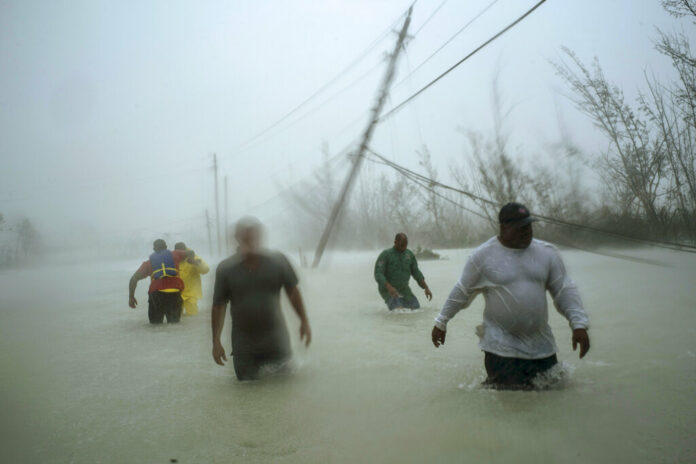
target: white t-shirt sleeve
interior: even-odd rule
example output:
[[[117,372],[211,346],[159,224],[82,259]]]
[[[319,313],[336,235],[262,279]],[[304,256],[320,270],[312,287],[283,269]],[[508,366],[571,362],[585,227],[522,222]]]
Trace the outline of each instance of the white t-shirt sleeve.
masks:
[[[569,322],[571,329],[575,329],[582,328],[587,329],[589,326],[589,319],[584,310],[582,301],[576,285],[568,275],[558,250],[552,246],[552,253],[551,262],[547,284],[547,290],[551,293],[555,307],[559,313],[565,317]]]
[[[435,325],[441,330],[446,331],[447,322],[461,310],[469,306],[478,292],[476,287],[481,278],[481,272],[479,267],[476,263],[474,254],[468,259],[461,276],[447,298],[440,313],[435,319]]]

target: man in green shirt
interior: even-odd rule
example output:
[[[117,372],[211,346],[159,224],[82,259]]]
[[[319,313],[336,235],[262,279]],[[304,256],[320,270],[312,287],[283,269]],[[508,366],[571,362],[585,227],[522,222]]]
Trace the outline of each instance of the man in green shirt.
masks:
[[[374,277],[378,284],[378,290],[390,310],[403,308],[418,309],[420,305],[417,299],[410,289],[408,284],[411,276],[415,279],[419,286],[423,289],[428,300],[432,300],[432,294],[426,283],[423,275],[418,267],[417,261],[413,253],[407,249],[408,241],[406,234],[400,232],[395,236],[394,247],[384,250],[379,256],[375,264]]]

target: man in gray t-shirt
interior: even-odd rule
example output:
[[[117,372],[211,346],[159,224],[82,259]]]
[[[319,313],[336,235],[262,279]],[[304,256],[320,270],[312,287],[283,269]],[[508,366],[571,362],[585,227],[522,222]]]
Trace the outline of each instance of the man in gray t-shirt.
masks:
[[[260,247],[261,225],[256,219],[244,219],[237,224],[235,236],[239,244],[238,252],[220,263],[217,268],[214,289],[212,316],[213,346],[213,359],[221,366],[226,359],[225,352],[220,340],[226,306],[229,301],[232,320],[232,355],[236,374],[239,380],[256,380],[265,366],[279,368],[285,365],[291,356],[290,340],[284,317],[280,308],[280,289],[284,288],[301,322],[300,336],[308,347],[311,340],[311,331],[300,293],[297,287],[298,279],[288,260],[280,253],[262,251]]]

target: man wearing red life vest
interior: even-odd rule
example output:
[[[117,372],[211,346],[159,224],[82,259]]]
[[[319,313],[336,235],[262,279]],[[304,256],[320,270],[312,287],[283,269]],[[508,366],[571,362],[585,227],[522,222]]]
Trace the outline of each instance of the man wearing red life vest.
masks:
[[[138,281],[150,277],[151,281],[148,292],[148,313],[150,324],[156,324],[163,323],[165,316],[168,323],[176,323],[180,320],[182,309],[182,303],[181,292],[184,288],[184,284],[179,275],[179,263],[183,260],[195,256],[194,250],[168,250],[164,240],[158,239],[153,244],[154,253],[150,255],[149,259],[143,262],[139,269],[134,273],[129,282],[129,306],[135,309],[138,303],[134,295]]]

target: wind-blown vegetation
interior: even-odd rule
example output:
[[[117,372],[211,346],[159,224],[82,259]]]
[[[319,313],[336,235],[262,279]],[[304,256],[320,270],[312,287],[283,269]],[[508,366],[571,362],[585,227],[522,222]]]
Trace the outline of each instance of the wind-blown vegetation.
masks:
[[[566,138],[550,148],[553,162],[544,164],[539,154],[511,149],[505,123],[510,110],[502,103],[496,79],[493,84],[492,100],[494,123],[492,134],[464,131],[468,148],[451,165],[451,179],[462,189],[493,201],[494,205],[428,186],[418,185],[395,172],[364,170],[342,218],[332,243],[346,247],[374,247],[389,244],[397,231],[407,232],[414,246],[451,247],[472,245],[495,232],[498,207],[509,201],[525,202],[535,213],[635,237],[696,243],[696,62],[684,30],[668,33],[657,29],[655,49],[670,60],[676,77],[672,82],[661,82],[646,71],[645,84],[636,101],[630,102],[605,73],[596,58],[589,66],[571,50],[565,49],[565,59],[551,64],[570,90],[573,102],[594,124],[606,139],[608,148],[600,153],[583,153]],[[326,222],[342,181],[342,173],[334,172],[327,156],[325,164],[311,181],[294,190],[288,202],[297,215],[300,226],[297,239],[308,246],[315,244]],[[563,244],[616,243],[616,237],[565,226],[537,224],[537,235]],[[696,9],[690,0],[663,1],[664,8],[675,17],[688,19],[692,28],[696,20]],[[418,150],[421,173],[434,180],[441,180],[432,160],[435,156],[424,146]],[[457,203],[480,212],[480,218],[453,204]]]

